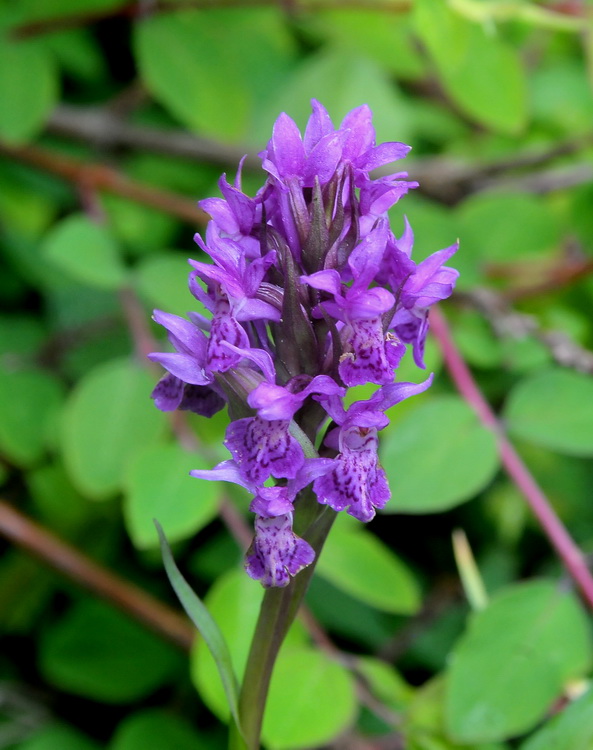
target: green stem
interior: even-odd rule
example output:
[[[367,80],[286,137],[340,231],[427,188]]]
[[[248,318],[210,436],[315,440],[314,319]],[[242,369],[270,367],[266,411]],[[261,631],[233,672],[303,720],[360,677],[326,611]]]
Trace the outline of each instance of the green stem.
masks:
[[[249,654],[239,698],[239,712],[243,737],[239,733],[236,727],[231,727],[229,750],[257,750],[260,746],[260,735],[268,689],[275,661],[285,636],[297,613],[315,568],[314,563],[292,579],[287,587],[268,589],[264,597]],[[315,551],[317,560],[336,514],[330,508],[323,508],[307,493],[298,503],[298,511],[295,515],[296,532],[309,542]]]

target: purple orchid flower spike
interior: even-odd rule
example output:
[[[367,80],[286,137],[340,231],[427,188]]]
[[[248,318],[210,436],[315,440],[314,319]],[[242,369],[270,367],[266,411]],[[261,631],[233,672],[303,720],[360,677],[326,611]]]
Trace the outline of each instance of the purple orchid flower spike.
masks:
[[[209,314],[190,313],[188,320],[156,310],[154,317],[166,330],[174,351],[149,355],[167,371],[152,393],[157,407],[168,412],[179,408],[210,416],[227,404],[230,420],[223,440],[232,458],[209,471],[192,471],[197,479],[235,482],[252,494],[250,509],[255,514],[255,537],[246,559],[246,571],[265,586],[284,586],[314,559],[314,533],[301,539],[293,532],[293,519],[317,497],[317,523],[340,509],[367,523],[388,500],[391,492],[378,458],[379,432],[389,423],[388,410],[430,386],[431,378],[419,385],[397,382],[398,367],[407,348],[412,350],[415,363],[421,368],[430,307],[451,295],[458,273],[446,265],[458,245],[439,251],[418,264],[412,259],[413,232],[406,219],[402,237],[394,237],[387,212],[416,185],[401,171],[376,176],[373,172],[405,157],[410,147],[397,141],[377,144],[370,107],[363,105],[348,113],[337,128],[320,101],[312,100],[312,112],[303,134],[288,114],[282,113],[275,123],[269,143],[261,153],[265,183],[253,197],[243,192],[240,167],[232,184],[223,174],[219,182],[220,197],[202,200],[200,206],[212,216],[204,235],[194,237],[207,259],[190,260],[189,289]],[[349,388],[369,384],[379,386],[369,399],[342,406]],[[313,486],[308,500],[303,503],[307,486]]]

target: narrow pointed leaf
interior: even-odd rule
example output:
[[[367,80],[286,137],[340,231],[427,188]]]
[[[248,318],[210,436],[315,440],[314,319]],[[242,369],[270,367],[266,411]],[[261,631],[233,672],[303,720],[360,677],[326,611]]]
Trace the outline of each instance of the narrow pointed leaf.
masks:
[[[155,520],[155,524],[159,537],[163,562],[170,582],[187,614],[195,625],[208,647],[217,665],[232,716],[237,726],[240,727],[238,712],[238,683],[232,665],[230,653],[226,642],[218,626],[205,606],[183,577],[176,565],[164,533],[159,523]]]

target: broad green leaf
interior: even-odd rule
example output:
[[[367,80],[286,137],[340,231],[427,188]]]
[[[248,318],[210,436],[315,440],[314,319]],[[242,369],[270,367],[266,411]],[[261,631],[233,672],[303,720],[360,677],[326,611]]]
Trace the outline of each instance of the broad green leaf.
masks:
[[[3,226],[26,238],[31,238],[38,242],[38,238],[45,232],[50,224],[55,220],[56,206],[52,195],[40,189],[36,190],[16,182],[9,172],[0,172],[0,210],[2,214]]]
[[[108,750],[147,750],[155,745],[157,741],[161,748],[171,750],[207,750],[210,746],[206,741],[202,740],[190,724],[181,716],[158,709],[145,709],[126,717],[118,726],[114,736],[108,746]]]
[[[272,676],[262,731],[263,741],[270,750],[292,750],[298,748],[309,748],[324,745],[341,733],[354,721],[357,705],[354,679],[346,669],[323,652],[306,647],[293,648],[282,651],[278,659]]]
[[[363,648],[377,649],[378,645],[387,642],[393,633],[395,620],[397,616],[388,614],[377,609],[348,594],[331,583],[321,575],[314,575],[307,592],[306,602],[317,620],[325,629],[340,637],[346,638],[349,642],[360,644]]]
[[[590,750],[593,746],[593,691],[590,687],[586,693],[548,720],[542,728],[520,746],[520,750]]]
[[[499,35],[487,32],[482,25],[471,22],[454,12],[444,0],[418,0],[414,3],[416,31],[432,57],[447,93],[462,110],[476,121],[494,130],[509,134],[516,134],[524,127],[527,117],[527,94],[526,79],[518,52],[503,42]]]
[[[414,690],[395,669],[392,665],[378,658],[367,656],[357,658],[355,665],[356,670],[367,682],[370,690],[374,697],[383,704],[398,712],[411,700],[414,694]]]
[[[138,291],[148,303],[159,309],[183,316],[190,310],[204,314],[208,314],[202,304],[191,295],[188,289],[188,276],[191,269],[187,261],[189,254],[174,253],[170,252],[162,254],[152,255],[140,261],[135,273],[135,285]]]
[[[501,365],[502,351],[500,341],[494,334],[491,326],[479,312],[471,310],[463,310],[462,314],[456,315],[452,322],[451,329],[453,333],[454,340],[466,362],[473,366],[489,369],[495,369]]]
[[[325,105],[336,126],[350,110],[367,102],[373,112],[373,125],[377,132],[377,141],[409,141],[410,129],[410,117],[407,103],[383,69],[367,58],[353,54],[348,49],[330,48],[308,58],[296,68],[279,93],[261,112],[257,122],[256,131],[259,139],[265,141],[269,138],[270,124],[284,109],[303,129],[311,113],[310,98],[315,97]]]
[[[4,359],[7,354],[10,358],[16,355],[20,359],[34,359],[47,339],[47,332],[41,320],[33,315],[1,315],[0,320],[0,354]]]
[[[243,675],[252,638],[263,597],[264,591],[259,583],[249,578],[243,570],[234,569],[219,577],[205,597],[204,602],[211,616],[217,624],[228,646],[235,673],[240,682]],[[204,638],[197,638],[191,657],[191,669],[192,679],[202,699],[211,711],[223,721],[228,721],[229,711],[218,668]],[[291,627],[282,648],[301,645],[305,638],[302,626],[297,622]]]
[[[279,85],[292,60],[292,43],[276,11],[267,9],[245,10],[235,8],[230,11],[224,9],[205,12],[193,10],[149,15],[136,25],[134,41],[137,62],[145,83],[153,95],[187,126],[220,139],[247,139],[250,122],[260,98],[264,98]]]
[[[532,72],[532,96],[534,119],[544,124],[556,135],[568,133],[574,137],[578,135],[588,133],[593,116],[593,96],[590,80],[588,80],[586,67],[576,58],[565,56],[567,58],[542,60],[542,64],[535,67]]]
[[[407,412],[403,418],[391,426],[382,440],[381,455],[393,496],[384,511],[388,513],[427,513],[445,510],[470,499],[487,486],[492,479],[499,465],[495,435],[480,424],[472,409],[457,396],[443,396],[428,401]]]
[[[451,739],[445,730],[444,723],[444,699],[446,687],[446,681],[441,674],[424,683],[416,692],[407,710],[403,715],[403,732],[405,739],[405,750],[509,750],[506,744],[496,743],[465,743],[459,744]]]
[[[40,667],[46,679],[52,684],[66,691],[107,703],[125,703],[142,698],[151,693],[170,678],[179,665],[179,656],[175,649],[123,614],[97,600],[85,600],[71,608],[57,624],[46,632],[41,642]]]
[[[467,630],[453,652],[447,686],[446,707],[446,721],[451,736],[459,742],[481,742],[502,740],[527,731],[540,721],[569,680],[582,676],[591,663],[591,642],[587,619],[573,595],[562,591],[552,583],[545,580],[515,585],[494,597],[488,607],[471,617]]]
[[[26,635],[38,623],[47,607],[51,607],[52,598],[55,593],[56,578],[54,573],[34,558],[25,555],[16,548],[7,548],[0,558],[0,628],[3,634],[13,634]]]
[[[90,738],[82,734],[72,727],[62,724],[53,723],[36,731],[33,736],[18,745],[18,750],[99,750],[99,745]]]
[[[217,483],[193,479],[188,473],[193,469],[207,469],[211,465],[198,454],[185,452],[178,444],[148,446],[135,454],[130,463],[124,481],[127,492],[124,509],[126,525],[133,542],[138,548],[158,547],[159,541],[152,519],[157,519],[165,530],[170,543],[193,535],[210,522],[216,513],[219,493]]]
[[[64,468],[61,463],[49,463],[27,472],[26,482],[35,506],[36,514],[41,520],[49,524],[52,529],[65,536],[69,537],[82,527],[92,513],[94,507],[74,489]]]
[[[54,376],[40,370],[8,371],[0,370],[0,450],[15,463],[22,466],[30,466],[40,459],[48,442],[49,430],[52,420],[56,415],[63,398],[61,384]]]
[[[56,70],[51,56],[39,45],[32,41],[15,41],[6,36],[0,36],[0,70],[4,71],[0,78],[0,138],[13,145],[22,144],[36,136],[43,126],[46,118],[56,103],[58,84]]]
[[[155,383],[154,379],[147,371],[126,360],[113,360],[95,368],[81,379],[70,395],[64,409],[61,436],[65,464],[76,487],[84,494],[95,499],[108,499],[121,487],[129,459],[137,449],[155,443],[162,433],[166,423],[164,415],[155,408],[149,397]]]
[[[425,62],[418,49],[410,31],[409,14],[388,13],[378,10],[366,10],[362,7],[352,9],[337,6],[337,9],[323,10],[316,14],[316,21],[327,37],[334,40],[343,46],[373,60],[399,78],[416,80],[425,74]]]
[[[120,259],[117,244],[107,228],[83,215],[74,215],[69,216],[54,227],[45,240],[43,251],[45,258],[74,279],[82,283],[104,289],[117,289],[126,282],[126,271]]]
[[[510,263],[529,258],[536,261],[547,253],[554,250],[561,237],[561,224],[545,199],[524,193],[505,191],[479,193],[465,200],[457,211],[457,230],[463,242],[462,249],[458,255],[465,254],[475,259],[481,265],[499,262]]]
[[[509,429],[513,435],[559,452],[577,456],[593,456],[593,381],[590,376],[568,370],[553,368],[536,374],[519,382],[512,390],[506,403],[503,414]]]
[[[163,561],[169,579],[184,609],[198,630],[212,658],[215,662],[224,690],[228,707],[235,721],[236,725],[240,726],[238,714],[238,692],[239,688],[228,645],[223,634],[208,609],[191,588],[178,569],[172,555],[163,531],[156,520],[155,523],[159,536]]]
[[[179,225],[173,217],[161,211],[116,195],[105,194],[102,198],[102,203],[108,218],[109,224],[118,240],[123,243],[129,252],[140,256],[161,250],[169,245]],[[128,168],[128,173],[133,173],[134,169]],[[148,182],[144,177],[143,181]]]
[[[86,82],[107,78],[107,61],[102,55],[97,40],[89,27],[67,29],[61,32],[56,32],[44,36],[42,40],[45,47],[50,50],[59,65],[68,75]]]
[[[372,606],[387,612],[402,614],[413,614],[420,606],[420,594],[418,585],[412,574],[396,555],[375,536],[363,528],[355,530],[343,529],[336,525],[328,537],[318,561],[316,572],[347,593]]]

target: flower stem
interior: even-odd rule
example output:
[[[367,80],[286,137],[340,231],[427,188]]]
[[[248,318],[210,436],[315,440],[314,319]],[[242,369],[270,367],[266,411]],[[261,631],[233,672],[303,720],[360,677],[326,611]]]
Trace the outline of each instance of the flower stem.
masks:
[[[235,727],[231,727],[229,750],[257,750],[260,746],[260,736],[266,700],[275,660],[288,630],[295,618],[314,571],[315,562],[294,577],[286,588],[271,588],[267,590],[262,603],[247,662],[239,700],[239,713],[243,738]],[[294,526],[315,550],[317,560],[336,515],[330,508],[321,508],[308,492],[297,503]]]

